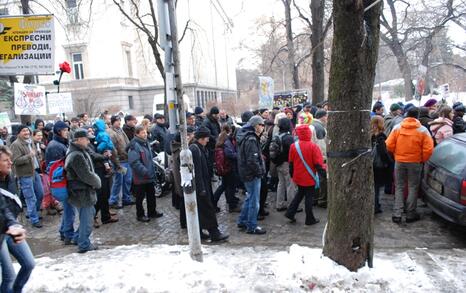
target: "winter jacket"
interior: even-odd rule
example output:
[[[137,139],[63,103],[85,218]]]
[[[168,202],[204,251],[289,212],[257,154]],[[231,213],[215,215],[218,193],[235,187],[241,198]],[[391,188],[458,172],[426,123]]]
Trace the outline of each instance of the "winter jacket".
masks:
[[[446,118],[441,117],[436,119],[430,123],[430,129],[437,145],[440,143],[445,139],[453,135],[453,121],[447,118]]]
[[[228,159],[232,167],[232,171],[236,174],[238,173],[237,154],[237,147],[236,142],[233,138],[229,137],[229,138],[225,140],[224,147],[224,152],[226,159]]]
[[[164,151],[165,144],[165,140],[168,132],[166,126],[165,128],[165,124],[155,124],[152,128],[150,132],[151,132],[152,138],[153,140],[157,140],[159,142],[158,144],[154,144],[155,151],[159,153]]]
[[[152,153],[149,145],[147,140],[144,140],[136,136],[130,143],[128,147],[128,161],[132,171],[133,177],[133,183],[136,185],[140,185],[153,182],[155,181],[155,168]]]
[[[230,126],[233,126],[234,125],[233,121],[231,117],[227,115],[225,118],[219,118],[219,122],[221,126],[225,125],[226,124]]]
[[[68,140],[59,136],[55,135],[53,139],[47,146],[45,154],[45,159],[46,167],[48,167],[50,163],[55,162],[53,161],[59,160],[65,157],[68,149]]]
[[[453,119],[453,132],[454,134],[466,132],[466,123],[463,118],[464,117],[457,116],[455,115]]]
[[[190,152],[191,150],[194,166],[194,170],[195,184],[196,194],[200,196],[206,196],[210,199],[212,195],[211,194],[212,191],[210,187],[211,182],[210,175],[208,171],[207,155],[208,157],[207,151],[205,147],[195,142],[189,146]]]
[[[327,159],[326,155],[327,131],[325,127],[321,121],[317,119],[314,119],[311,125],[312,126],[313,126],[315,131],[315,135],[312,135],[312,141],[317,144],[325,161]],[[311,127],[311,131],[312,133],[312,129]]]
[[[402,123],[395,126],[386,141],[387,150],[394,155],[396,161],[406,163],[419,163],[426,162],[432,154],[433,150],[433,141],[427,129],[423,126],[420,123],[417,119],[409,117],[404,119]]]
[[[34,175],[35,170],[34,161],[37,158],[31,154],[31,150],[29,146],[31,142],[21,139],[19,136],[10,146],[13,156],[12,155],[13,168],[14,172],[17,177],[29,177]]]
[[[210,133],[210,137],[209,142],[206,147],[212,152],[215,148],[216,142],[221,130],[219,121],[214,119],[209,113],[205,119],[204,118],[203,126],[204,126],[209,129]]]
[[[104,120],[99,119],[94,123],[95,135],[95,141],[97,146],[96,149],[97,152],[102,153],[107,150],[111,150],[110,151],[114,150],[114,144],[111,138],[110,133],[107,133],[106,129],[106,125]]]
[[[301,125],[296,128],[296,132],[298,137],[298,141],[304,160],[314,173],[316,176],[322,170],[323,162],[323,158],[319,148],[316,144],[311,141],[311,136],[312,136],[310,128],[306,125]],[[315,186],[315,181],[306,168],[297,151],[295,144],[293,143],[290,148],[289,155],[289,163],[292,169],[292,181],[299,186]]]
[[[419,120],[422,126],[426,127],[429,131],[430,134],[431,132],[429,123],[434,120],[430,116],[429,112],[429,108],[425,107],[420,107]]]
[[[204,122],[204,118],[200,115],[196,115],[195,118],[195,127],[196,129],[200,128],[203,124]]]
[[[135,132],[135,127],[131,127],[126,124],[124,124],[122,128],[126,135],[130,141],[134,138]]]
[[[0,240],[2,244],[4,239],[4,238],[6,234],[5,234],[9,227],[16,224],[19,224],[13,212],[11,211],[10,206],[10,202],[3,194],[1,195],[0,196]]]
[[[128,158],[128,155],[126,149],[129,143],[129,139],[128,138],[121,128],[110,127],[107,131],[109,134],[118,158],[119,162],[127,162]],[[98,146],[98,152],[101,152],[101,150]]]
[[[21,201],[18,196],[18,192],[15,177],[11,174],[6,176],[4,180],[0,180],[0,188],[1,188],[11,193],[15,197],[10,197],[4,194],[3,195],[4,200],[7,205],[8,209],[11,214],[12,215],[8,214],[8,221],[11,223],[15,223],[18,216],[22,211],[22,206]]]
[[[387,137],[384,133],[380,133],[377,135],[372,135],[371,140],[372,148],[377,148],[377,153],[381,158],[384,163],[387,163],[388,168],[379,168],[373,167],[374,179],[375,184],[379,186],[386,184],[390,184],[392,176],[391,175],[391,170],[390,166],[393,162],[391,157],[387,150],[385,140],[386,142]]]
[[[237,142],[238,168],[240,177],[243,182],[248,182],[258,178],[262,178],[265,174],[265,167],[264,162],[262,156],[260,142],[259,137],[255,133],[254,128],[248,124],[247,124],[237,132]]]
[[[291,134],[291,126],[288,119],[282,119],[278,121],[279,132],[278,135],[284,134],[281,139],[281,142],[282,150],[276,161],[274,162],[276,166],[281,166],[284,162],[288,162],[289,155],[289,151],[291,146],[294,142],[294,138]]]
[[[98,153],[96,149],[95,141],[91,140],[91,142],[88,147],[87,151],[91,157],[94,167],[95,170],[99,169],[103,172],[105,172],[105,167],[104,163],[107,162],[110,164],[110,159],[102,154]]]
[[[399,124],[403,121],[403,117],[400,115],[396,115],[396,116],[392,113],[390,113],[384,117],[384,134],[388,137],[392,130],[394,126],[398,125]]]
[[[97,201],[96,190],[101,188],[101,181],[97,174],[94,171],[94,167],[90,156],[86,149],[79,145],[74,143],[70,143],[69,152],[65,161],[65,167],[67,180],[68,198],[68,202],[77,208],[94,206]]]

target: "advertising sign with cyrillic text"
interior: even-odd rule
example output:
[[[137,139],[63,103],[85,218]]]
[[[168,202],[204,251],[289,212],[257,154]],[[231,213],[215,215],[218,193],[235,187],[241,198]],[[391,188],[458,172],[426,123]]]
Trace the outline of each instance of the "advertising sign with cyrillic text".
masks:
[[[29,16],[0,16],[0,75],[27,75],[54,74],[54,20],[53,15],[44,15],[36,16],[33,15]]]

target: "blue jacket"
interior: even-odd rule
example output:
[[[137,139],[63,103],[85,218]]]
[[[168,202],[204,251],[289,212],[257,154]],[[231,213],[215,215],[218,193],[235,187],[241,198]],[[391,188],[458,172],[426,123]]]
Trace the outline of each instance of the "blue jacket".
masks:
[[[149,146],[148,141],[135,136],[128,146],[128,162],[131,168],[133,177],[133,183],[136,185],[140,185],[153,182],[155,181],[155,168],[152,153]]]
[[[104,120],[99,119],[94,123],[94,127],[96,136],[95,140],[97,144],[97,148],[96,149],[98,153],[102,153],[107,150],[113,150],[114,146],[109,134],[106,131],[106,126]]]
[[[45,153],[45,159],[46,167],[48,167],[51,162],[64,158],[68,149],[69,143],[68,145],[68,140],[61,137],[55,134],[52,140],[47,146]]]

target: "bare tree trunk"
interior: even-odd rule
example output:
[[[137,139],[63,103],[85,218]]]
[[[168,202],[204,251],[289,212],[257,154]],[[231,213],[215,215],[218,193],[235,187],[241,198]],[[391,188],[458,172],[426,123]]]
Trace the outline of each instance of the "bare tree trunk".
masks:
[[[408,59],[402,47],[398,42],[394,41],[392,44],[388,44],[395,56],[397,61],[398,66],[402,75],[404,82],[404,90],[406,102],[412,99],[414,94],[414,89],[412,81],[412,73]]]
[[[329,104],[331,109],[328,126],[328,133],[330,141],[327,149],[329,173],[330,177],[329,186],[328,218],[323,254],[354,272],[365,265],[367,259],[372,266],[374,197],[372,161],[370,150],[369,124],[371,103],[378,52],[379,41],[381,2],[364,13],[365,8],[374,2],[374,0],[333,1],[334,23],[334,32],[329,87]]]
[[[324,18],[325,0],[312,0],[310,5],[312,16],[312,32],[311,41],[312,47],[315,51],[312,57],[312,101],[314,105],[324,100],[325,78],[325,72],[324,65],[325,67],[324,49],[324,45],[319,43],[323,42],[324,36],[324,29],[323,24]]]
[[[282,0],[285,7],[285,11],[286,33],[287,42],[288,56],[288,64],[290,72],[292,76],[292,83],[293,89],[299,89],[300,85],[299,81],[299,77],[298,66],[296,65],[296,61],[294,44],[292,28],[291,7],[291,0]]]
[[[29,4],[29,0],[21,0],[22,12],[24,15],[30,14]],[[32,122],[32,116],[30,115],[20,115],[20,119],[22,124],[27,124],[28,122]],[[23,83],[25,84],[29,84],[33,82],[33,76],[31,75],[25,75],[23,78]]]

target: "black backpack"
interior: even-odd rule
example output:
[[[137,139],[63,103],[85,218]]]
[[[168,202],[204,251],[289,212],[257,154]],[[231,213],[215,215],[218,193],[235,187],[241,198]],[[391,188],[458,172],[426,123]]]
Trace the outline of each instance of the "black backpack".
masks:
[[[270,159],[273,163],[277,163],[278,162],[283,151],[282,140],[284,136],[289,133],[281,133],[283,134],[276,135],[273,137],[270,143],[269,148],[269,153]]]

